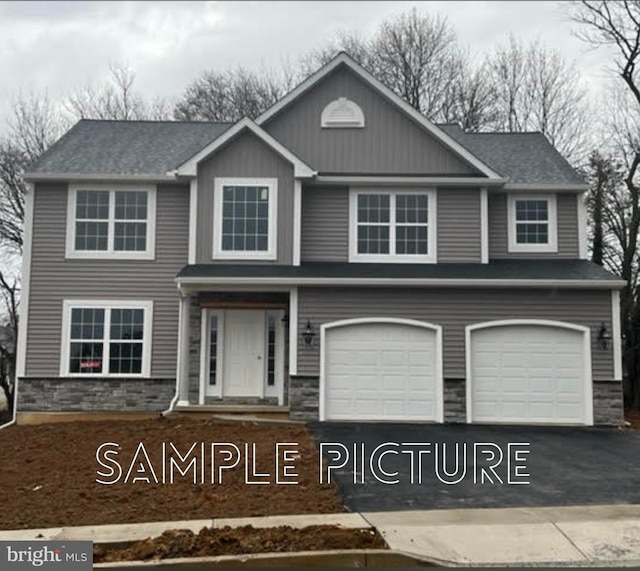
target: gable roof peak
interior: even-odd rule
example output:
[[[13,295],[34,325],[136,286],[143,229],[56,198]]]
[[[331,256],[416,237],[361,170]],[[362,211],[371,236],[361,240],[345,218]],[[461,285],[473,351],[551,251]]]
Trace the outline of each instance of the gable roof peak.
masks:
[[[501,178],[501,176],[447,133],[439,128],[374,76],[345,52],[341,51],[331,60],[319,69],[254,120],[257,125],[262,125],[276,115],[341,65],[345,65],[357,76],[398,108],[432,136],[461,159],[469,164],[487,177],[494,179]]]
[[[196,176],[198,163],[204,160],[227,143],[243,132],[248,130],[260,139],[286,160],[291,163],[294,169],[294,176],[298,178],[306,178],[315,176],[315,171],[258,125],[250,118],[246,116],[238,121],[222,134],[188,159],[180,164],[175,170],[175,174],[185,176]]]

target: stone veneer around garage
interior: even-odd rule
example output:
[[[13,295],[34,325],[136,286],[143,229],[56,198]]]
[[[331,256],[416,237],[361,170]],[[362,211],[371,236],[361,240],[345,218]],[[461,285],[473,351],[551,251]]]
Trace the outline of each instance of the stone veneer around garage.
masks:
[[[593,386],[594,424],[600,426],[620,426],[624,422],[622,403],[622,381],[594,381]],[[318,420],[319,394],[319,377],[311,377],[296,376],[291,378],[290,387],[290,417],[295,420],[313,421]],[[444,379],[444,417],[445,423],[466,423],[466,396],[464,379]]]
[[[167,409],[175,393],[175,379],[154,379],[124,378],[120,379],[102,378],[77,378],[55,378],[45,379],[23,378],[18,381],[18,412],[129,411],[162,411]]]

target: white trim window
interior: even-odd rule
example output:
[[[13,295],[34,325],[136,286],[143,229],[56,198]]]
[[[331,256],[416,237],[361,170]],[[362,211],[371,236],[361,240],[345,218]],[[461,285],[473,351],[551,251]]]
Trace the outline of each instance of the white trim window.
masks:
[[[156,187],[147,185],[135,185],[119,186],[95,184],[70,185],[68,197],[66,258],[96,258],[155,259]]]
[[[530,195],[524,196],[509,195],[508,202],[508,240],[509,252],[518,253],[535,252],[557,252],[557,212],[555,195]]]
[[[105,377],[150,377],[153,302],[149,301],[113,300],[64,300],[63,307],[62,340],[60,370],[60,376]]]
[[[350,197],[350,262],[360,262],[436,263],[436,194],[434,190],[368,190],[352,190]]]
[[[273,178],[260,179],[238,178],[216,178],[214,186],[214,214],[213,259],[260,259],[275,260],[277,256],[277,179]]]

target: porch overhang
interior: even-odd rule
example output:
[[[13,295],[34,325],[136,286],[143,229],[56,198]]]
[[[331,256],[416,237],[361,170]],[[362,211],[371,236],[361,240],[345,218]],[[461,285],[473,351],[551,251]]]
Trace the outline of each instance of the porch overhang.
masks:
[[[489,264],[471,263],[420,264],[380,264],[323,262],[304,263],[299,266],[271,265],[197,264],[184,266],[176,278],[176,282],[183,295],[215,289],[232,288],[249,288],[253,290],[285,290],[298,286],[434,287],[527,288],[621,289],[625,282],[596,264],[585,260],[533,260],[511,259],[507,260],[492,260]]]

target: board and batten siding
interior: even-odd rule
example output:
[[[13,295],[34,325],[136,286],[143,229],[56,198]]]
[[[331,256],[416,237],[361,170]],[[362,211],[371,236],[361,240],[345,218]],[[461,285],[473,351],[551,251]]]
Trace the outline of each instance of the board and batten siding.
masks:
[[[602,322],[611,325],[611,292],[602,290],[478,289],[404,288],[302,288],[298,289],[298,330],[303,331],[308,319],[317,332],[322,324],[345,319],[387,317],[421,320],[443,327],[444,379],[465,379],[465,327],[471,324],[502,319],[543,319],[561,321],[587,326],[591,329],[593,374],[593,380],[610,380],[614,378],[612,350],[602,350],[597,347],[597,333]],[[298,335],[298,376],[317,376],[319,372],[319,335],[311,347],[307,347]]]
[[[292,263],[293,233],[293,187],[294,181],[293,166],[252,133],[245,132],[239,135],[228,144],[198,166],[198,189],[196,262],[205,264],[216,263],[213,259],[214,187],[216,177],[231,178],[278,178],[277,199],[277,216],[278,220],[277,241],[277,260],[223,260],[219,263],[280,264],[288,265]]]
[[[437,193],[437,248],[438,252],[437,261],[443,263],[466,263],[481,262],[481,220],[480,189],[473,189],[438,188]]]
[[[301,261],[306,262],[347,262],[349,257],[349,189],[345,187],[303,187],[302,198],[302,220]],[[455,189],[439,188],[437,192],[437,238],[438,262],[481,262],[481,252],[480,191],[476,189]]]
[[[371,87],[346,68],[341,66],[320,81],[279,113],[262,125],[264,129],[318,172],[361,173],[422,173],[445,174],[477,174],[476,170],[461,159]],[[342,96],[356,102],[364,112],[365,128],[321,128],[321,114],[326,105]]]
[[[345,187],[303,187],[302,194],[301,235],[301,262],[347,262],[349,256],[348,252],[349,242],[349,189]]]
[[[189,187],[180,185],[157,185],[155,260],[65,259],[68,190],[66,184],[37,184],[35,188],[31,275],[26,367],[26,377],[58,377],[60,368],[61,330],[63,299],[137,299],[154,301],[151,376],[157,378],[175,378],[178,323],[178,296],[174,277],[187,262],[189,226]]]
[[[488,205],[489,231],[489,258],[497,259],[510,257],[517,258],[579,258],[578,205],[578,195],[571,193],[557,193],[557,241],[558,251],[550,253],[508,253],[508,211],[506,194],[489,194]]]

